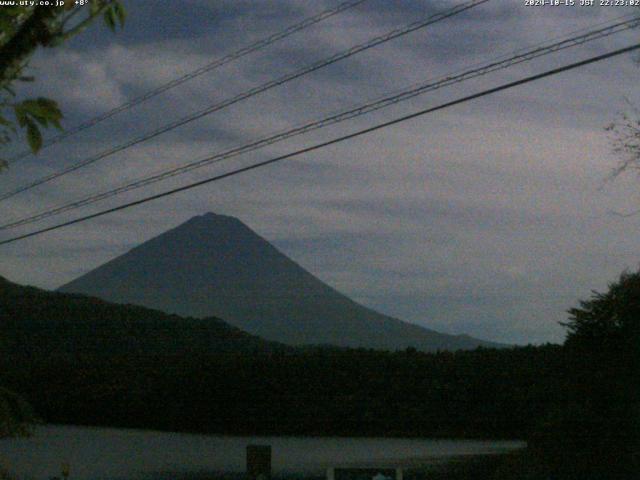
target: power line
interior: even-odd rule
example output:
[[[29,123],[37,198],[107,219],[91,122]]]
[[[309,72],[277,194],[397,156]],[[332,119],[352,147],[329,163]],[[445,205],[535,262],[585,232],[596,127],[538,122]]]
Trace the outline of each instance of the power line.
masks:
[[[345,2],[303,20],[280,31],[215,60],[210,63],[161,85],[141,95],[65,131],[44,141],[41,150],[58,143],[80,132],[90,128],[119,113],[132,108],[156,96],[199,76],[214,70],[233,61],[237,60],[249,54],[260,50],[274,43],[333,16],[352,8],[368,0],[356,0]],[[9,165],[32,154],[31,150],[25,150],[6,161]]]
[[[72,210],[136,189],[215,163],[220,162],[305,133],[369,113],[443,87],[448,86],[556,52],[609,36],[640,25],[640,17],[634,16],[630,19],[587,32],[581,35],[572,36],[550,44],[546,42],[539,46],[518,50],[515,54],[459,73],[447,75],[436,80],[431,80],[413,87],[345,111],[340,112],[302,125],[223,152],[214,154],[178,167],[162,171],[125,184],[113,189],[91,195],[45,211],[0,225],[0,230],[26,225]]]
[[[345,135],[298,150],[293,152],[237,169],[160,193],[62,223],[1,241],[0,245],[11,243],[92,219],[165,197],[203,185],[211,183],[272,164],[354,138],[440,110],[522,85],[584,66],[640,49],[640,43],[604,54],[547,71],[489,89],[442,104],[422,110]]]
[[[253,88],[228,99],[165,125],[155,130],[81,161],[10,191],[0,195],[0,201],[4,200],[70,173],[143,142],[232,105],[315,71],[386,42],[446,19],[482,4],[491,0],[473,0],[436,14],[373,38],[367,42],[350,48],[323,60],[316,62],[284,76]]]
[[[433,90],[469,79],[568,48],[611,35],[636,26],[640,23],[640,19],[635,16],[630,20],[620,22],[542,47],[520,50],[519,54],[466,71],[461,74],[445,76],[434,82],[429,82],[401,92],[319,120],[228,150],[182,166],[154,174],[105,192],[95,194],[37,214],[1,225],[0,230],[24,225],[77,208],[135,189],[211,164],[216,163],[301,134],[371,112]]]

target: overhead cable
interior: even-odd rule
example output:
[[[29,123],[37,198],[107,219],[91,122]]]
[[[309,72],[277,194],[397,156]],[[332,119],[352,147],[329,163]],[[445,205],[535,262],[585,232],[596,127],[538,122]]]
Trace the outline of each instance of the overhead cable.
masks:
[[[0,225],[0,230],[26,225],[133,190],[212,164],[220,162],[305,133],[366,114],[435,90],[500,70],[559,51],[609,36],[640,25],[640,17],[634,16],[633,18],[587,32],[583,34],[567,38],[554,43],[533,47],[499,60],[455,74],[451,74],[435,80],[431,80],[408,89],[356,107],[269,136],[253,142],[202,158],[184,165],[148,175],[115,188],[95,194],[25,217]]]
[[[37,230],[1,241],[0,245],[4,245],[86,221],[172,195],[247,172],[254,170],[285,160],[376,131],[419,117],[476,99],[555,75],[640,49],[640,43],[630,46],[547,71],[495,87],[442,104],[422,110],[345,135],[300,149],[293,152],[240,168],[150,196],[55,225]]]
[[[96,155],[92,156],[0,195],[0,201],[4,200],[95,163],[98,161],[194,121],[254,96],[359,53],[402,36],[446,19],[482,4],[491,0],[473,0],[455,6],[445,11],[437,13],[421,20],[393,30],[382,35],[375,37],[367,42],[353,47],[278,78],[265,83],[175,121],[102,152]]]
[[[368,0],[354,0],[341,3],[335,7],[323,11],[313,16],[304,19],[299,23],[291,25],[280,31],[215,60],[199,68],[174,79],[159,86],[112,109],[102,113],[86,121],[68,129],[63,132],[44,141],[41,150],[58,143],[80,132],[88,129],[122,112],[130,109],[158,95],[176,87],[186,82],[254,52],[258,51],[291,35],[331,17],[354,7]],[[26,150],[8,159],[8,165],[33,154],[31,150]]]

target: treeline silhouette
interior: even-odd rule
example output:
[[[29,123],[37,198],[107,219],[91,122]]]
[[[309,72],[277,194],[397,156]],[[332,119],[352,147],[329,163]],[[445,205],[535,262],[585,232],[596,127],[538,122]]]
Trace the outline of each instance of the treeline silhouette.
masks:
[[[570,312],[566,344],[451,352],[423,353],[411,348],[397,352],[322,347],[294,348],[259,339],[215,319],[185,319],[140,307],[116,305],[87,297],[54,293],[0,281],[0,305],[2,365],[0,384],[27,399],[44,422],[209,433],[239,434],[520,438],[529,440],[527,451],[511,456],[497,471],[498,478],[560,478],[564,479],[631,478],[638,471],[640,424],[640,273],[622,275],[606,294],[597,294]]]
[[[561,380],[562,348],[555,346],[426,354],[412,349],[396,352],[319,347],[296,349],[249,335],[217,319],[182,318],[142,307],[113,304],[81,295],[64,294],[20,286],[3,280],[0,286],[0,311],[3,336],[0,344],[5,362],[0,384],[22,394],[46,422],[224,433],[496,437],[521,438],[532,428],[532,420],[560,399],[559,387]]]
[[[557,372],[561,357],[560,347],[550,347],[430,354],[414,352],[390,353],[375,351],[321,349],[307,352],[193,355],[121,355],[109,356],[80,354],[72,356],[56,355],[13,355],[2,381],[27,399],[47,422],[143,428],[210,433],[259,434],[492,437],[521,438],[529,432],[537,419],[556,402],[560,401]]]

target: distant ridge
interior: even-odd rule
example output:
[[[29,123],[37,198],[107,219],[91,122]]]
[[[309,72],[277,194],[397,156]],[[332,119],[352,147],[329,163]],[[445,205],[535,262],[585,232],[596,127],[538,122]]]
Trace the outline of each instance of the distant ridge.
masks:
[[[204,355],[225,353],[242,354],[288,351],[292,348],[273,342],[268,342],[212,317],[204,319],[184,318],[143,307],[131,305],[119,305],[83,295],[52,292],[32,287],[15,284],[0,276],[0,328],[2,335],[0,350],[4,353],[15,353],[31,356],[60,354],[65,356],[77,354],[106,355],[124,354],[131,355]]]
[[[196,217],[140,245],[69,283],[60,287],[59,291],[82,293],[118,303],[136,304],[184,316],[220,318],[246,331],[266,339],[296,345],[327,344],[341,346],[396,350],[411,347],[425,351],[471,349],[481,346],[493,347],[502,346],[463,335],[446,335],[384,315],[358,304],[318,279],[279,251],[235,217],[208,213]]]

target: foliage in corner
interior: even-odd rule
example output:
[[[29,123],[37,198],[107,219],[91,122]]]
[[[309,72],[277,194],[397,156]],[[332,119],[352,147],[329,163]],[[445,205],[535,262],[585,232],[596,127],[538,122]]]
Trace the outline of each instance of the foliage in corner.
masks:
[[[567,346],[585,348],[591,350],[598,348],[616,356],[636,354],[640,353],[640,349],[635,348],[640,340],[640,272],[632,273],[624,272],[616,282],[610,284],[607,293],[593,292],[590,300],[580,301],[580,307],[569,310],[569,321],[563,324],[568,330],[566,342]]]
[[[61,129],[62,112],[54,100],[43,98],[18,99],[15,89],[17,83],[34,81],[33,77],[24,74],[33,53],[40,47],[53,48],[83,31],[97,17],[103,14],[106,25],[114,31],[118,25],[123,26],[125,19],[125,10],[118,0],[85,0],[75,3],[69,0],[62,6],[20,5],[3,5],[0,9],[0,147],[16,140],[24,130],[30,151],[36,154],[43,145],[42,129],[53,127]],[[28,434],[30,426],[36,421],[30,406],[19,396],[9,390],[0,387],[0,437]],[[0,171],[7,166],[7,161],[0,156]]]
[[[115,0],[86,0],[77,6],[69,0],[64,6],[3,6],[0,10],[0,145],[5,145],[19,138],[20,132],[24,131],[29,149],[36,154],[43,145],[42,129],[53,127],[61,129],[62,112],[54,100],[43,98],[20,100],[16,98],[15,85],[21,82],[32,82],[34,77],[23,74],[33,53],[40,47],[53,48],[86,29],[96,17],[102,16],[106,25],[113,31],[124,25],[126,13],[122,4]],[[0,170],[7,166],[6,160],[0,157]]]
[[[569,310],[569,320],[562,324],[568,331],[564,347],[566,360],[563,369],[563,402],[548,411],[529,440],[529,449],[538,465],[545,465],[548,473],[564,478],[589,479],[619,479],[634,478],[640,465],[640,272],[625,272],[603,293],[594,291],[589,299],[581,301],[579,306]]]

